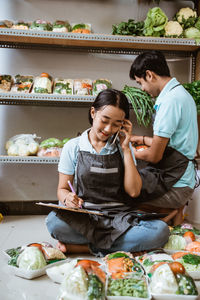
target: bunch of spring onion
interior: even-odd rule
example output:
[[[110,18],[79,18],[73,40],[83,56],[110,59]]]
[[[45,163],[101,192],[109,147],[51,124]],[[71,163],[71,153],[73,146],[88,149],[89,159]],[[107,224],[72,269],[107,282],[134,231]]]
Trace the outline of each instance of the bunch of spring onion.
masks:
[[[139,125],[143,125],[142,124],[146,127],[152,122],[152,116],[155,112],[153,107],[154,103],[154,102],[150,95],[140,89],[141,88],[132,87],[125,85],[122,91],[127,97],[131,103],[133,108],[136,115],[137,121]]]

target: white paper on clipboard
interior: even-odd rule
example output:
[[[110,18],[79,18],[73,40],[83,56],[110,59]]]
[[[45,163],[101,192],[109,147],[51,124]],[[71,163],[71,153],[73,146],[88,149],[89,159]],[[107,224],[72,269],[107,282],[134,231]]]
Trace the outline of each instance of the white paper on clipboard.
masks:
[[[77,208],[78,209],[74,208],[68,208],[64,206],[59,205],[51,203],[49,203],[39,202],[35,204],[40,205],[54,208],[59,209],[75,212],[80,213],[92,214],[99,215],[103,216],[103,214],[99,212],[95,211],[91,211],[83,209]]]

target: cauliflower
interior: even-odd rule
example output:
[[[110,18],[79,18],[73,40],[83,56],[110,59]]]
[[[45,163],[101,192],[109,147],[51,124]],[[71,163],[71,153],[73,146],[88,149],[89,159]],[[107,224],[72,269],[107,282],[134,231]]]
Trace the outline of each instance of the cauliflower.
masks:
[[[183,31],[183,29],[181,25],[176,21],[170,21],[166,24],[165,29],[165,36],[180,37],[182,35]]]
[[[196,21],[197,15],[196,11],[188,7],[184,8],[182,8],[177,12],[176,16],[176,20],[185,28],[186,28],[190,27],[194,25]]]

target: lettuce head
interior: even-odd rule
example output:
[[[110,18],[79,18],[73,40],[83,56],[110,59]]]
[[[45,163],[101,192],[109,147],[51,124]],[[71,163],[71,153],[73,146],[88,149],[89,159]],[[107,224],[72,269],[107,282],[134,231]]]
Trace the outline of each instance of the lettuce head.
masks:
[[[175,250],[185,250],[186,245],[186,241],[185,240],[182,236],[176,235],[170,235],[169,238],[168,242],[165,244],[164,249]]]
[[[18,267],[24,269],[29,270],[33,270],[40,269],[46,266],[46,264],[47,264],[43,254],[37,247],[26,247],[22,253],[19,256],[17,260],[17,263]]]
[[[145,36],[151,36],[158,37],[163,36],[165,32],[164,28],[168,21],[168,19],[164,12],[159,7],[155,7],[151,9],[150,8],[147,14],[147,16],[144,22],[144,30]]]

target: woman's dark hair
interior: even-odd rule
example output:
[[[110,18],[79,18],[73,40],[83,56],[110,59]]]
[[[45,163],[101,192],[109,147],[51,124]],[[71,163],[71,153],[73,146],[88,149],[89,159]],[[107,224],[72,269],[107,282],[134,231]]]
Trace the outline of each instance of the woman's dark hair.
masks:
[[[149,51],[141,54],[135,59],[131,67],[129,75],[131,79],[135,79],[135,75],[136,76],[140,78],[146,79],[146,71],[149,70],[155,72],[157,75],[170,77],[170,72],[165,57],[162,52],[158,51]]]
[[[127,119],[129,119],[129,103],[127,97],[120,91],[113,89],[108,89],[101,91],[97,96],[95,100],[92,105],[96,111],[100,110],[103,106],[106,106],[111,105],[119,108],[124,111],[126,120]],[[89,121],[92,126],[93,120],[91,116],[91,109],[90,107],[89,114]]]

